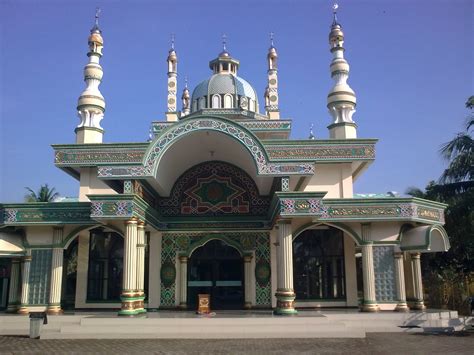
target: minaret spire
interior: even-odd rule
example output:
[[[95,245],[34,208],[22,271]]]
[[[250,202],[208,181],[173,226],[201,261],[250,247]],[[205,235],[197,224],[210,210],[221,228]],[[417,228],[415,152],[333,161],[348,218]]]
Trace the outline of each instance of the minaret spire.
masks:
[[[271,119],[279,119],[280,117],[279,107],[278,86],[278,76],[277,63],[278,55],[275,47],[274,46],[274,34],[272,31],[270,34],[270,47],[268,51],[267,57],[268,63],[268,69],[267,73],[268,77],[268,84],[266,88],[264,96],[265,98],[265,105],[266,115]]]
[[[333,119],[333,123],[328,128],[330,132],[330,138],[343,139],[357,138],[356,129],[356,125],[352,119],[352,116],[355,111],[356,103],[356,96],[354,92],[347,82],[349,75],[349,65],[344,57],[344,35],[340,24],[337,18],[337,11],[339,7],[336,2],[333,6],[333,20],[329,37],[330,50],[333,55],[333,59],[330,65],[331,76],[334,81],[334,85],[328,95],[327,102],[327,106]]]
[[[167,121],[177,121],[178,117],[177,106],[177,66],[178,60],[177,55],[175,49],[175,35],[171,33],[171,47],[169,51],[167,59],[168,67],[168,85],[167,106],[167,110],[166,115]]]
[[[101,143],[103,138],[103,129],[100,125],[100,122],[103,118],[105,110],[105,101],[99,89],[100,84],[103,76],[103,70],[99,63],[102,56],[103,43],[102,32],[99,27],[99,17],[101,10],[97,7],[95,17],[95,22],[90,32],[91,33],[88,39],[89,51],[87,54],[89,58],[89,62],[84,69],[84,79],[86,84],[86,88],[79,97],[77,107],[80,123],[75,130],[76,134],[76,143]]]

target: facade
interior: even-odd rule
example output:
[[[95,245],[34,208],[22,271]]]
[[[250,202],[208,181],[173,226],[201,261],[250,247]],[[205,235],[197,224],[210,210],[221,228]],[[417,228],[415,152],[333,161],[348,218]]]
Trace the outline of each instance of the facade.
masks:
[[[261,106],[256,91],[249,82],[238,76],[240,62],[225,49],[209,64],[212,74],[191,92],[186,85],[182,93],[182,109],[178,110],[178,58],[173,42],[168,57],[168,87],[166,120],[151,123],[151,140],[139,143],[103,143],[102,121],[105,111],[105,100],[99,89],[103,74],[101,64],[103,41],[97,18],[89,39],[88,62],[84,70],[86,88],[79,98],[77,107],[80,123],[76,129],[76,144],[53,144],[56,165],[79,183],[78,200],[44,203],[0,204],[0,308],[24,314],[41,309],[57,315],[65,309],[119,309],[119,315],[133,316],[160,309],[195,309],[198,294],[210,294],[212,309],[273,309],[277,315],[295,314],[297,308],[332,307],[358,307],[363,311],[424,309],[419,253],[446,251],[450,245],[443,226],[445,205],[417,198],[400,198],[386,195],[362,196],[353,193],[353,183],[374,162],[376,140],[358,138],[354,115],[357,97],[348,83],[349,65],[344,56],[344,35],[335,13],[328,40],[332,57],[330,72],[335,84],[328,95],[327,106],[332,118],[327,139],[293,140],[289,138],[293,121],[280,117],[278,89],[278,53],[272,42],[268,54],[268,83]]]

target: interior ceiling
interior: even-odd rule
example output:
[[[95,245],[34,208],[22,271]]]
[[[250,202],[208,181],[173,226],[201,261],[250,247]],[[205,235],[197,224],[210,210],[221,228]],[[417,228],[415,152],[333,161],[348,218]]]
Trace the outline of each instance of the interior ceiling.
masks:
[[[274,178],[270,176],[257,176],[257,172],[254,160],[249,151],[240,143],[235,139],[228,136],[223,133],[209,130],[194,132],[186,136],[175,142],[167,149],[159,162],[158,171],[156,179],[149,181],[161,196],[169,196],[171,189],[178,178],[188,169],[202,162],[216,160],[230,163],[244,170],[254,180],[261,195],[269,195],[272,184]]]

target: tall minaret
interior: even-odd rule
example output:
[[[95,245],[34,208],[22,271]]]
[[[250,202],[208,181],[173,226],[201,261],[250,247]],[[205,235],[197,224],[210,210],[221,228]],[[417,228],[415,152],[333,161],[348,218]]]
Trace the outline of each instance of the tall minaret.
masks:
[[[337,16],[338,5],[334,3],[333,10],[333,22],[331,27],[331,31],[329,35],[329,42],[331,47],[331,51],[334,57],[330,65],[331,78],[336,82],[328,95],[327,102],[327,106],[334,122],[328,126],[330,138],[341,139],[348,139],[357,137],[356,125],[352,119],[352,116],[355,111],[356,103],[356,97],[354,92],[347,83],[349,72],[349,65],[344,58],[344,36],[341,25],[338,23]]]
[[[277,59],[278,57],[276,49],[274,46],[273,37],[273,33],[270,33],[271,46],[270,47],[267,55],[268,65],[268,84],[265,91],[265,105],[266,115],[271,119],[279,119],[280,117],[279,107],[278,100],[279,102],[278,93],[278,87],[277,64]]]
[[[91,30],[91,34],[88,39],[89,49],[88,55],[89,61],[84,70],[84,79],[86,83],[86,88],[79,97],[77,107],[80,123],[75,130],[76,134],[76,143],[102,143],[103,137],[103,129],[100,125],[100,121],[103,119],[105,108],[105,102],[104,98],[99,90],[99,86],[103,76],[103,70],[99,63],[102,56],[103,41],[99,27],[99,19],[100,9],[97,9],[95,17],[95,24]]]
[[[185,77],[185,86],[182,95],[181,100],[182,98],[182,110],[181,117],[183,117],[190,114],[190,93],[188,87],[187,77]]]
[[[167,106],[167,110],[166,115],[167,121],[178,121],[177,100],[177,61],[178,63],[177,55],[174,48],[174,34],[171,37],[171,48],[170,48],[167,60],[168,66],[168,85]]]

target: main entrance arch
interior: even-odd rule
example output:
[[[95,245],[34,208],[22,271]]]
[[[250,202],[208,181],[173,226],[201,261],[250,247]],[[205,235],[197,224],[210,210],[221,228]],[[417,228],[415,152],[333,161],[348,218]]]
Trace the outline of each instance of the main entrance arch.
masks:
[[[244,270],[243,257],[238,250],[221,240],[213,239],[202,246],[194,250],[190,257],[188,264],[187,294],[188,304],[191,309],[196,309],[198,294],[210,294],[211,298],[211,309],[242,309],[244,304]]]

